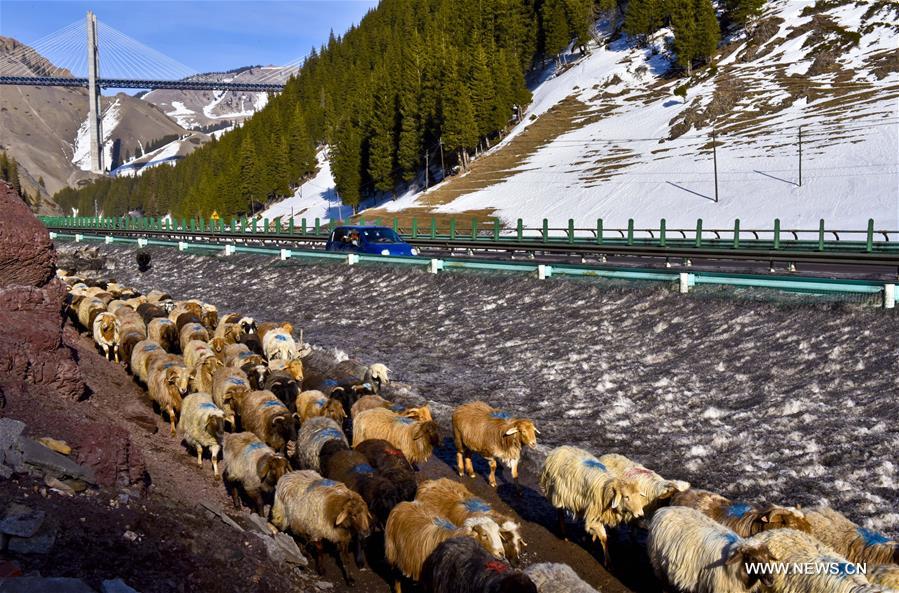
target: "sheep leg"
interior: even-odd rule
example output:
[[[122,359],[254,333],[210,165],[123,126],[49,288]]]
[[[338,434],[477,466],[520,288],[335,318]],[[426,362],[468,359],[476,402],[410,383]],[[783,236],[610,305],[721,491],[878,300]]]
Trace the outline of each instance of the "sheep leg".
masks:
[[[565,513],[564,509],[557,509],[557,513],[559,532],[561,537],[567,541],[566,524],[565,517]]]
[[[114,345],[113,348],[115,362],[118,363],[120,362],[118,345]]]
[[[401,580],[400,578],[396,578],[394,581],[393,589],[393,593],[402,593]]]
[[[261,492],[257,491],[252,496],[256,509],[257,514],[262,517],[268,517],[265,513],[265,503],[262,496]]]
[[[322,564],[323,547],[321,541],[314,541],[313,551],[316,569],[317,574],[324,575],[324,568]]]
[[[357,537],[353,539],[355,548],[354,552],[356,565],[360,570],[365,568],[366,564],[364,551],[363,550],[363,546],[361,538]]]
[[[342,543],[338,546],[337,561],[345,582],[348,586],[353,586],[355,581],[349,572],[349,555],[346,543]]]
[[[109,351],[109,347],[105,344],[101,344],[104,354],[104,358],[108,360],[110,359]]]
[[[197,457],[197,465],[202,468],[202,457],[203,451],[202,447],[198,446],[196,449]]]
[[[465,464],[467,475],[471,478],[475,478],[476,476],[473,466],[471,455],[467,455],[465,459]]]
[[[216,456],[212,456],[212,463],[214,471],[214,476],[218,477],[219,476],[219,472],[217,460]]]
[[[236,510],[241,510],[241,503],[239,494],[236,485],[232,484],[230,486],[233,503]]]
[[[173,406],[167,406],[166,411],[169,416],[171,430],[171,434],[176,435],[175,413],[173,407]]]
[[[458,474],[461,478],[464,474],[464,467],[463,462],[464,456],[462,451],[457,451],[456,457],[457,459],[457,464]]]
[[[497,485],[495,476],[497,464],[496,460],[493,457],[488,458],[488,462],[490,469],[489,479],[488,480],[491,487],[496,488]]]

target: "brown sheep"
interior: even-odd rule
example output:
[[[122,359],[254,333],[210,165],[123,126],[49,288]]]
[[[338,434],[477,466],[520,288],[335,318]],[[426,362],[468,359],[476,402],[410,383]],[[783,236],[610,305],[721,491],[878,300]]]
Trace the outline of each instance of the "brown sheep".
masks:
[[[461,477],[466,471],[469,477],[475,477],[470,453],[475,452],[487,458],[490,469],[488,481],[493,488],[497,486],[495,477],[497,458],[510,467],[513,479],[517,484],[518,476],[518,466],[523,446],[535,448],[537,443],[536,436],[539,432],[531,420],[516,418],[491,407],[484,402],[476,401],[459,406],[453,411],[452,420],[454,440],[457,451],[457,471]]]
[[[146,385],[149,379],[149,369],[155,357],[168,355],[155,341],[148,339],[136,344],[132,352],[132,356],[130,362],[131,373],[142,383]]]
[[[319,417],[324,416],[332,419],[341,425],[346,417],[344,409],[340,401],[326,396],[321,391],[313,390],[301,392],[296,398],[295,405],[297,414],[301,423],[313,417]]]
[[[809,533],[811,528],[803,513],[796,508],[773,505],[762,506],[743,502],[735,502],[713,492],[694,488],[676,493],[670,498],[671,505],[689,507],[697,510],[729,528],[742,537],[749,537],[770,529],[789,528]]]
[[[146,325],[140,315],[132,309],[126,307],[122,307],[116,310],[115,315],[119,321],[120,329],[119,333],[120,349],[121,358],[126,361],[130,361],[135,344],[148,338]]]
[[[214,379],[215,372],[220,369],[224,368],[224,364],[214,356],[208,356],[199,361],[191,368],[190,377],[190,383],[192,392],[202,392],[211,393],[213,389]]]
[[[409,407],[391,402],[378,395],[364,395],[351,406],[351,417],[354,418],[360,413],[369,409],[380,408],[386,408],[398,414],[421,421],[429,421],[433,420],[428,404],[420,407]]]
[[[244,397],[251,391],[249,380],[244,372],[239,369],[230,367],[223,367],[216,370],[213,379],[212,395],[214,403],[225,412],[225,420],[232,427],[236,427],[236,411]]]
[[[172,435],[176,433],[176,415],[180,410],[183,397],[188,393],[189,371],[179,356],[171,355],[154,357],[149,370],[148,391],[150,396],[169,417]]]
[[[185,313],[189,313],[193,315],[198,319],[202,319],[203,313],[202,306],[197,303],[188,301],[177,301],[175,306],[169,314],[169,319],[176,323],[179,316]]]
[[[186,351],[189,342],[196,340],[206,343],[209,339],[208,330],[199,323],[193,322],[195,323],[189,323],[180,328],[179,333],[179,342],[182,352]]]
[[[238,485],[253,502],[259,515],[265,517],[265,505],[275,489],[276,484],[289,470],[288,460],[273,450],[251,433],[242,431],[241,433],[225,433],[223,440],[223,476],[225,484],[232,497],[235,508],[241,507]]]
[[[281,453],[286,453],[288,443],[296,439],[296,431],[293,417],[286,405],[282,402],[270,391],[252,391],[243,397],[238,404],[238,413],[242,430],[251,432],[272,448]]]
[[[436,423],[432,421],[418,421],[396,414],[390,410],[379,408],[375,408],[361,413],[353,421],[353,442],[354,446],[368,439],[382,439],[387,441],[402,452],[412,464],[424,463],[431,455],[434,447],[439,444],[439,429]]]
[[[218,337],[212,337],[208,342],[209,347],[211,348],[215,355],[218,360],[220,360],[224,365],[225,359],[225,350],[228,344],[224,338]]]
[[[111,356],[114,357],[115,362],[119,362],[119,326],[117,318],[111,313],[107,312],[101,312],[95,317],[92,330],[94,342],[104,351],[104,357],[108,360]]]
[[[94,319],[102,312],[106,312],[107,308],[105,303],[95,297],[86,296],[79,301],[77,307],[77,317],[79,322],[85,330],[92,331]]]
[[[179,344],[179,339],[175,324],[167,318],[157,318],[151,320],[147,326],[147,330],[148,338],[159,344],[166,352],[174,353]]]
[[[302,362],[300,359],[293,359],[289,360],[279,359],[276,359],[269,361],[268,366],[271,372],[284,371],[288,372],[298,383],[302,382],[304,378],[304,374]]]

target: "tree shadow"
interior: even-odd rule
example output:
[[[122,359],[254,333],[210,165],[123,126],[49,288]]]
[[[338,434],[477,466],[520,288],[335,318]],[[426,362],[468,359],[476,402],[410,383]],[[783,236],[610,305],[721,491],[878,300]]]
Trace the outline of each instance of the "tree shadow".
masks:
[[[666,181],[666,183],[677,188],[687,192],[703,198],[714,202],[715,200],[714,198],[709,196],[687,188],[677,184],[670,181]]]

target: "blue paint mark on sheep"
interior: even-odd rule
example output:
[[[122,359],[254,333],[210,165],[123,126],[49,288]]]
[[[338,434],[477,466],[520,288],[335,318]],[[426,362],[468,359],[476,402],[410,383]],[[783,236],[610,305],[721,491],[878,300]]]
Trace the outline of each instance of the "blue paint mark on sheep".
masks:
[[[875,545],[886,544],[891,542],[890,538],[883,534],[873,530],[859,526],[856,531],[866,547]]]
[[[511,415],[509,413],[502,411],[495,411],[490,413],[490,417],[495,419],[506,420],[511,419]]]
[[[596,469],[604,472],[608,471],[606,466],[601,462],[595,459],[587,459],[582,462],[584,466],[590,469]]]
[[[375,474],[375,469],[368,464],[358,464],[351,469],[351,473],[362,474]]]
[[[178,362],[170,362],[166,363],[161,367],[163,370],[178,366]]]
[[[742,503],[738,502],[732,504],[728,506],[726,513],[728,517],[739,519],[745,517],[752,509],[752,505],[746,503]]]
[[[149,343],[144,345],[144,351],[153,351],[159,349],[156,345]]]
[[[392,411],[396,412],[403,411],[405,407],[401,404],[395,404],[390,407],[391,412]]]
[[[317,406],[320,408],[325,406],[327,402],[327,400],[325,399],[319,399],[315,401],[316,406]]]
[[[262,403],[260,407],[263,408],[271,408],[273,407],[286,408],[285,404],[278,400],[269,400]]]
[[[730,532],[722,535],[725,541],[725,545],[728,547],[733,546],[738,544],[743,540],[740,536],[733,532]]]
[[[227,382],[230,384],[240,386],[246,385],[245,381],[242,379],[238,377],[230,377]]]
[[[491,506],[487,503],[481,499],[477,498],[471,498],[463,501],[463,505],[466,510],[473,513],[478,512],[482,512],[486,513],[491,511]]]
[[[281,334],[276,334],[274,337],[275,340],[281,342],[286,342],[288,339],[285,335]]]
[[[323,443],[324,441],[335,440],[341,440],[343,437],[343,433],[338,429],[331,427],[320,430],[312,436],[312,440],[318,443]]]
[[[238,358],[241,360],[254,356],[254,353],[253,353],[249,351],[243,351],[238,354]]]
[[[451,530],[455,530],[456,526],[449,521],[443,518],[439,517],[435,517],[432,522],[437,526],[443,529]]]
[[[409,425],[414,424],[415,421],[411,418],[410,418],[403,416],[399,416],[396,418],[396,422],[406,425]]]
[[[328,379],[323,382],[324,387],[328,388],[329,387],[333,388],[334,387],[338,386],[338,382],[332,379]]]
[[[208,402],[204,402],[199,405],[199,409],[206,410],[215,411],[220,409],[213,403]]]
[[[255,450],[264,449],[268,448],[266,444],[258,441],[254,441],[247,445],[244,450],[244,454],[248,454]]]
[[[337,485],[336,481],[328,479],[321,479],[313,482],[307,487],[307,493],[315,489],[322,487],[333,487]]]

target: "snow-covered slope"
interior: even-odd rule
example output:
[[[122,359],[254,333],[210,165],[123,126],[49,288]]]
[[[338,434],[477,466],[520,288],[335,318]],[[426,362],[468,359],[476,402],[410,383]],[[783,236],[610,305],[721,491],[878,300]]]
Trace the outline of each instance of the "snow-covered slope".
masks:
[[[291,197],[285,199],[273,205],[262,213],[263,217],[271,219],[280,217],[286,222],[292,215],[297,223],[301,218],[305,218],[311,223],[314,218],[319,218],[323,220],[338,219],[343,219],[352,214],[352,209],[341,204],[337,194],[326,147],[317,153],[318,168],[315,176],[300,186]]]
[[[744,33],[728,41],[719,52],[716,73],[700,72],[691,80],[685,101],[673,92],[686,78],[665,78],[670,69],[670,31],[661,31],[649,49],[622,38],[592,47],[588,57],[566,56],[571,63],[550,72],[534,89],[534,100],[520,124],[497,146],[477,161],[469,174],[451,179],[423,194],[409,194],[380,208],[378,212],[396,212],[412,207],[447,214],[490,209],[506,221],[523,218],[526,225],[538,226],[545,217],[555,226],[564,226],[569,217],[588,226],[599,217],[610,227],[624,227],[632,217],[638,227],[655,226],[664,217],[670,227],[692,227],[700,217],[707,227],[731,226],[738,217],[744,227],[771,227],[776,216],[785,227],[817,228],[819,218],[842,227],[864,228],[869,217],[880,227],[899,228],[899,14],[896,7],[886,2],[833,1],[825,4],[774,0],[751,36]],[[489,163],[505,151],[523,155],[513,166],[495,171]],[[526,129],[549,119],[554,119],[548,131],[522,135]],[[717,202],[711,134],[717,132]],[[799,186],[799,127],[803,127],[802,182]]]

